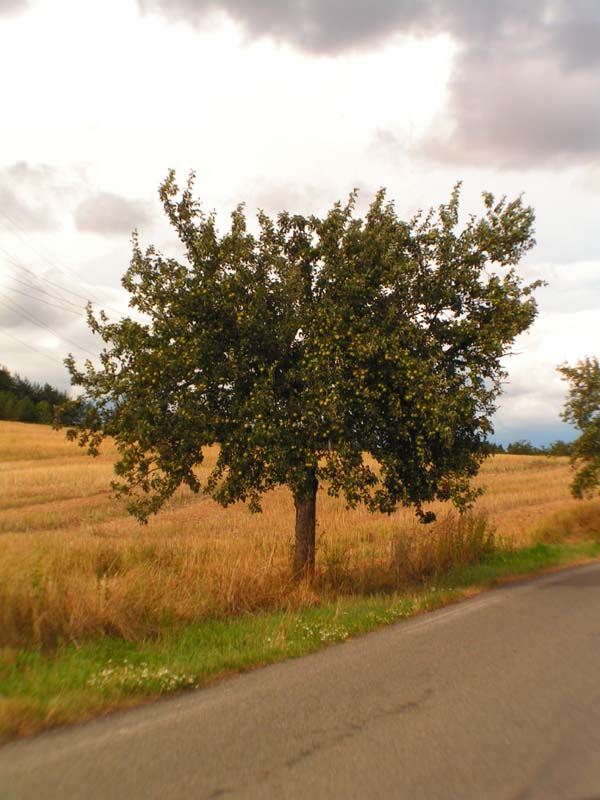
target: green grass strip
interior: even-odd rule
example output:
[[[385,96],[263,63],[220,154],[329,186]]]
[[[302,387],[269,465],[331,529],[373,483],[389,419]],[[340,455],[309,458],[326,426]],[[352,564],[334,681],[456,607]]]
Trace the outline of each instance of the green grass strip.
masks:
[[[501,551],[480,563],[455,570],[424,585],[388,595],[344,597],[317,607],[284,613],[263,613],[221,620],[204,620],[172,630],[153,640],[134,641],[105,637],[78,644],[63,644],[51,653],[38,650],[0,649],[0,737],[4,739],[30,734],[51,726],[73,722],[184,689],[203,686],[226,675],[310,653],[323,647],[458,600],[472,590],[489,587],[508,577],[539,572],[549,568],[600,557],[600,541],[586,541],[577,543],[540,544],[524,549]]]

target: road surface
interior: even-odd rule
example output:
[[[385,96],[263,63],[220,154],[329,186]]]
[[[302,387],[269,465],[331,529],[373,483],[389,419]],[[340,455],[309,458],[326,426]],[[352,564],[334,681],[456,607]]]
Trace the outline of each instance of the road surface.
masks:
[[[401,623],[302,659],[264,668],[176,698],[97,721],[7,745],[0,750],[0,799],[5,800],[92,800],[208,798],[374,798],[512,800],[585,800],[600,799],[600,564],[594,564],[503,587],[447,609]]]

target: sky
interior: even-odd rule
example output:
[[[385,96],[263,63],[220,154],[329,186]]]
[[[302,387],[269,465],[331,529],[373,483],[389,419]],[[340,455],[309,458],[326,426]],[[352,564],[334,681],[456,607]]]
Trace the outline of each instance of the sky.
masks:
[[[232,208],[244,200],[248,211],[322,213],[356,187],[360,189],[359,211],[364,211],[382,185],[403,218],[446,201],[460,179],[464,212],[481,213],[483,190],[513,198],[521,193],[536,212],[536,246],[517,268],[527,281],[542,278],[548,285],[537,292],[539,315],[531,330],[519,337],[505,365],[509,375],[494,420],[496,442],[526,438],[539,445],[576,435],[558,419],[567,392],[555,366],[599,354],[600,306],[600,3],[594,0],[283,0],[0,0],[0,73],[3,77],[0,161],[0,363],[20,376],[66,388],[70,379],[62,362],[69,351],[80,361],[98,354],[101,345],[87,329],[83,307],[88,299],[115,319],[128,313],[127,296],[119,282],[129,263],[132,229],[137,228],[142,242],[178,256],[177,239],[164,220],[156,190],[172,167],[182,181],[194,169],[197,194],[225,230]]]

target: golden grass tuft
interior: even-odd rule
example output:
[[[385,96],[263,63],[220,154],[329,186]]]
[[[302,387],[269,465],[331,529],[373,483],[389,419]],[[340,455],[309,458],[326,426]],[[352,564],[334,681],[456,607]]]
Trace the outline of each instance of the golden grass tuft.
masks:
[[[259,609],[292,609],[321,602],[322,597],[349,592],[371,593],[422,579],[456,563],[467,563],[491,549],[490,529],[520,546],[550,535],[554,529],[566,530],[565,519],[582,519],[568,530],[593,530],[599,504],[572,500],[568,489],[571,476],[568,459],[519,456],[495,456],[485,463],[477,482],[488,486],[471,519],[460,523],[439,503],[435,508],[441,520],[430,528],[415,524],[412,512],[403,509],[390,516],[372,515],[362,508],[349,511],[340,500],[318,493],[317,572],[313,587],[291,585],[290,570],[294,517],[291,495],[282,487],[265,497],[262,514],[252,515],[242,503],[225,510],[209,498],[181,490],[164,511],[143,527],[125,513],[123,504],[111,498],[109,488],[115,452],[109,442],[99,458],[92,460],[60,433],[42,426],[0,421],[0,645],[19,647],[35,644],[49,647],[62,640],[76,641],[108,632],[130,639],[154,635],[167,626],[200,618],[249,613]],[[199,472],[203,478],[216,458],[213,450]]]
[[[569,541],[573,542],[588,539],[600,538],[600,499],[595,499],[559,510],[541,520],[535,527],[533,531],[534,540],[549,543],[553,543],[561,541]]]

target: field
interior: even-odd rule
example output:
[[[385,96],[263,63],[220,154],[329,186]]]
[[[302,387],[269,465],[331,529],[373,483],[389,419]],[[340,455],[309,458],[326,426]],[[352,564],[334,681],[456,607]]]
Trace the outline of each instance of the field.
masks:
[[[319,492],[317,578],[313,587],[290,585],[289,568],[293,530],[293,505],[289,492],[282,487],[265,498],[262,514],[253,515],[241,504],[225,510],[208,498],[181,491],[164,511],[143,527],[125,513],[123,504],[113,499],[109,488],[114,452],[108,444],[99,458],[92,460],[60,433],[43,426],[0,421],[0,647],[51,646],[60,641],[78,641],[109,633],[131,640],[153,635],[173,625],[210,617],[217,619],[258,610],[298,609],[347,593],[368,594],[395,589],[443,569],[452,549],[467,561],[475,550],[485,551],[490,539],[477,516],[461,531],[447,509],[440,508],[438,528],[416,525],[411,512],[403,509],[388,517],[345,508],[344,503]],[[500,455],[487,460],[477,481],[487,488],[474,511],[487,517],[497,536],[522,547],[540,539],[550,540],[585,532],[598,523],[598,501],[573,501],[567,488],[572,474],[567,459]],[[207,470],[215,456],[208,453]]]

